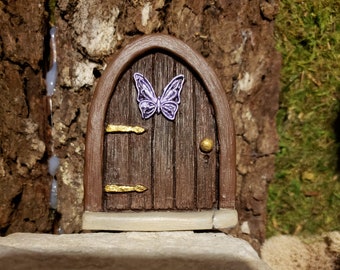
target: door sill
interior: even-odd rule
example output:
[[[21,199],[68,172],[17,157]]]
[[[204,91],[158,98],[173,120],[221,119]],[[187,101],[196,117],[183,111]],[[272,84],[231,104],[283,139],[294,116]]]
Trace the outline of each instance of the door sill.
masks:
[[[170,231],[193,230],[199,230],[222,229],[231,228],[236,226],[238,221],[237,211],[233,209],[221,209],[217,210],[210,210],[195,212],[190,211],[184,212],[164,212],[160,211],[136,212],[91,212],[85,211],[83,215],[82,228],[84,230],[96,230],[119,231]]]

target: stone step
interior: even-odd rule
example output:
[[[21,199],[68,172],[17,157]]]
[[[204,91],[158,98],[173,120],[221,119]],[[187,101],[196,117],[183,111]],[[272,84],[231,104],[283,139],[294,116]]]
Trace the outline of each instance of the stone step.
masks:
[[[171,270],[184,269],[233,269],[237,270],[264,269],[271,269],[259,257],[255,250],[246,241],[217,232],[197,233],[188,231],[184,232],[135,232],[113,233],[92,233],[56,235],[46,234],[16,233],[0,238],[0,264],[2,269],[98,269],[113,269],[117,270],[124,269],[167,269]]]

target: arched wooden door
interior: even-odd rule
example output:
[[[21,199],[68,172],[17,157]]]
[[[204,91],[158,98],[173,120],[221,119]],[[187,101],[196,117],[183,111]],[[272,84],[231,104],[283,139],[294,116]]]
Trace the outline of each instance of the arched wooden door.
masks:
[[[237,215],[234,209],[235,197],[235,146],[233,124],[225,94],[215,75],[202,58],[180,41],[171,37],[162,35],[152,35],[141,38],[127,46],[105,71],[97,87],[91,106],[86,143],[85,184],[85,211],[83,219],[83,228],[99,230],[167,230],[190,229],[208,229],[234,226],[237,221]],[[180,74],[184,76],[179,97],[178,110],[173,120],[167,118],[160,105],[150,102],[157,107],[155,114],[144,120],[138,101],[137,81],[133,78],[136,73],[141,74],[149,81],[155,93],[155,97],[161,97],[170,81]],[[127,191],[138,185],[143,186],[146,190],[142,192]],[[115,127],[115,132],[105,132],[110,125]],[[107,192],[107,187],[116,187],[115,192]],[[133,132],[136,127],[142,128],[145,132]],[[123,186],[128,189],[119,189]]]
[[[103,173],[104,187],[111,184],[135,186],[139,184],[144,186],[148,189],[143,192],[104,192],[104,211],[131,210],[185,210],[212,209],[218,207],[217,189],[218,185],[218,142],[213,108],[201,84],[185,66],[171,57],[163,53],[158,52],[148,54],[135,62],[124,74],[117,84],[115,91],[111,98],[106,115],[105,126],[110,124],[143,127],[146,131],[141,134],[130,132],[105,133],[104,138],[104,152]],[[156,113],[149,119],[142,119],[137,100],[137,93],[133,76],[137,72],[148,78],[153,86],[157,96],[161,96],[164,88],[176,75],[183,74],[185,79],[180,96],[180,102],[175,119],[171,121],[161,114]],[[200,150],[200,142],[206,138],[212,140],[214,145],[209,153]]]

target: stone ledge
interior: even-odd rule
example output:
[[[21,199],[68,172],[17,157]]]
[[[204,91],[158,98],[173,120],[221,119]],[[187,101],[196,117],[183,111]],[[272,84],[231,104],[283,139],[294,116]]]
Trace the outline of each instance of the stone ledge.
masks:
[[[220,233],[169,232],[127,232],[123,233],[92,233],[60,235],[17,233],[0,238],[0,265],[5,269],[116,269],[169,269],[173,270],[180,269],[233,269],[237,270],[264,269],[270,269],[258,256],[254,249],[246,241]]]
[[[233,209],[221,209],[217,210],[205,210],[197,212],[189,212],[185,211],[181,212],[161,211],[154,211],[131,213],[133,212],[91,212],[85,211],[83,215],[83,230],[108,231],[147,231],[149,232],[164,231],[205,230],[218,229],[225,229],[235,227],[238,222],[238,218],[237,211]]]

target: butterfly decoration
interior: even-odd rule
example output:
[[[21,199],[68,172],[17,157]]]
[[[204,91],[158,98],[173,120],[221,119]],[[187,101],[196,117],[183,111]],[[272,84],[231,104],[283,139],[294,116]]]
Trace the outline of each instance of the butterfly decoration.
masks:
[[[147,119],[151,117],[156,113],[158,114],[162,113],[166,119],[170,120],[174,120],[180,103],[180,94],[183,86],[184,80],[184,75],[178,75],[172,79],[164,89],[161,96],[157,97],[153,88],[150,83],[142,74],[138,73],[134,73],[133,78],[134,78],[137,91],[137,100],[140,111],[143,119]]]

